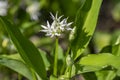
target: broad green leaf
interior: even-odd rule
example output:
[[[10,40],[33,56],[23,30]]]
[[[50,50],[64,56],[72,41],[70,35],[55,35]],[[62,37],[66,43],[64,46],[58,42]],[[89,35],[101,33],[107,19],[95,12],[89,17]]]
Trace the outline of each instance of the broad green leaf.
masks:
[[[111,66],[115,68],[116,69],[120,69],[120,61],[119,63],[120,59],[119,56],[115,56],[111,54],[107,53],[104,53],[100,54],[92,54],[82,58],[81,59],[79,63],[80,65],[87,66],[95,67],[99,69],[102,69],[106,67]],[[89,70],[88,69],[88,71],[89,71]]]
[[[120,56],[120,36],[119,36],[116,41],[112,47],[112,54],[116,56]],[[117,72],[117,75],[120,76],[120,67]]]
[[[33,80],[33,75],[30,69],[26,64],[21,61],[14,59],[9,58],[1,56],[0,57],[0,65],[6,66],[7,67],[15,71],[24,76],[30,80]]]
[[[98,15],[101,3],[102,3],[102,0],[85,0],[85,2],[82,8],[81,6],[76,16],[75,25],[75,32],[72,39],[71,40],[71,46],[74,54],[73,55],[74,59],[76,59],[79,55],[80,54],[82,53],[83,49],[85,49],[87,46],[92,35],[93,35],[96,25],[98,17]],[[78,53],[77,52],[78,50],[82,52]]]
[[[46,79],[46,72],[44,63],[42,58],[38,50],[33,44],[34,43],[32,43],[22,35],[18,28],[12,24],[6,19],[4,18],[0,18],[0,22],[3,26],[1,27],[4,27],[7,31],[9,35],[10,36],[12,41],[16,47],[19,53],[25,62],[31,67],[35,70],[42,79]]]
[[[78,73],[84,73],[91,72],[98,71],[102,69],[102,67],[97,66],[85,65],[76,64],[76,69]]]
[[[115,77],[117,73],[117,75],[119,75],[119,71],[120,69],[118,69],[116,74],[116,72],[116,70],[102,71],[100,71],[96,72],[98,80],[113,80]],[[101,52],[111,53],[116,56],[120,56],[120,44],[116,44],[118,45],[108,46],[103,48]]]
[[[44,51],[40,50],[38,51],[40,52],[44,62],[46,69],[46,70],[50,67],[50,63],[47,58],[47,55]],[[25,62],[23,60],[17,52],[16,54],[8,55],[1,55],[4,57],[14,59],[19,60]]]
[[[113,80],[115,78],[116,74],[116,72],[114,71],[98,71],[97,73],[96,71],[97,80]]]
[[[103,48],[101,52],[104,52],[111,53],[116,56],[120,56],[120,38],[118,36],[118,38],[114,44],[113,46],[108,46]],[[100,72],[102,71],[96,73],[100,75],[102,76],[98,76],[98,80],[113,80],[113,79],[116,75],[117,74],[119,76],[120,76],[120,68],[119,70],[118,68],[117,73],[115,72],[117,71],[104,71]]]

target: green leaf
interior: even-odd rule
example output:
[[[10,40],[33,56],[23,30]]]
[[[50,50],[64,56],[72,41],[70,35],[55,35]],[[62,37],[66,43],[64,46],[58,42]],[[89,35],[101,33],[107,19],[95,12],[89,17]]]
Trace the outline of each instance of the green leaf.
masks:
[[[103,53],[101,54],[92,54],[85,57],[82,57],[79,63],[80,65],[84,66],[88,66],[95,67],[99,69],[102,69],[106,67],[111,66],[115,68],[116,69],[120,69],[120,61],[119,63],[120,59],[119,56],[115,56],[111,54],[107,53]],[[88,70],[89,72],[89,69]]]
[[[84,73],[97,71],[101,70],[102,68],[98,66],[85,65],[77,64],[76,67],[78,73]]]
[[[116,41],[112,48],[112,54],[117,55],[115,56],[120,56],[120,36],[119,36]]]
[[[97,80],[97,78],[95,74],[96,73],[90,72],[88,73],[84,73],[83,76],[85,79],[86,80]]]
[[[120,36],[119,36],[116,41],[112,47],[112,54],[116,56],[120,56]],[[117,72],[117,75],[120,76],[120,67]]]
[[[120,69],[118,69],[117,72],[114,70],[106,71],[102,71],[96,72],[98,79],[99,80],[113,80],[114,77],[115,79],[116,73],[119,77],[120,75]],[[120,40],[119,36],[118,38],[114,44],[113,46],[107,46],[103,48],[101,52],[111,53],[116,56],[120,56],[120,42],[119,38]]]
[[[120,37],[118,37],[116,41],[116,43],[115,41],[113,45],[110,45],[106,46],[99,52],[102,53],[111,53],[116,56],[120,56]]]
[[[48,70],[50,66],[50,62],[48,61],[46,52],[45,52],[41,50],[39,50],[43,59],[45,66],[46,70]]]
[[[87,46],[90,40],[90,39],[94,32],[96,25],[98,17],[98,15],[101,3],[102,3],[102,0],[86,0],[83,6],[84,7],[81,7],[78,11],[75,22],[75,32],[71,41],[71,46],[74,54],[73,55],[74,59],[75,59],[82,53],[83,49],[85,49]],[[81,53],[77,53],[78,50],[82,52]]]
[[[17,27],[10,23],[7,19],[4,18],[0,18],[0,22],[3,26],[1,27],[4,27],[7,31],[9,35],[10,36],[12,41],[16,47],[19,53],[25,62],[31,67],[35,70],[42,79],[46,79],[46,74],[45,65],[41,56],[38,50],[33,44],[34,43],[32,43],[22,35],[22,34]]]
[[[2,55],[0,56],[4,57],[17,60],[23,61],[23,60],[17,52],[16,54],[6,55]]]
[[[101,53],[112,53],[112,47],[113,46],[109,45],[107,46],[106,46],[103,48],[102,49],[100,52]]]
[[[8,58],[6,57],[0,56],[0,65],[6,66],[7,67],[19,73],[24,76],[30,80],[33,80],[33,75],[31,71],[27,65],[21,61],[13,59]]]
[[[98,71],[100,72],[96,72],[97,80],[113,80],[115,78],[116,74],[116,72],[114,71]]]
[[[120,56],[120,43],[118,44],[113,46],[112,49],[112,54],[117,55],[115,56]]]
[[[110,45],[111,38],[111,34],[106,32],[98,31],[97,30],[94,34],[93,38],[94,42],[95,45],[97,50],[99,51],[104,47]]]
[[[112,34],[111,37],[112,35],[111,39],[112,37],[111,44],[115,45],[113,44],[115,44],[118,37],[119,35],[120,37],[120,29],[116,29]]]
[[[116,74],[116,72],[116,70],[102,71],[100,71],[96,72],[98,79],[99,80],[113,80],[115,77],[117,73],[117,75],[119,75],[119,71],[120,69],[118,69]],[[120,44],[117,45],[109,46],[104,47],[101,52],[111,53],[116,56],[120,56],[120,51],[119,53],[120,49]]]
[[[50,80],[58,80],[55,76],[51,75],[50,78]]]

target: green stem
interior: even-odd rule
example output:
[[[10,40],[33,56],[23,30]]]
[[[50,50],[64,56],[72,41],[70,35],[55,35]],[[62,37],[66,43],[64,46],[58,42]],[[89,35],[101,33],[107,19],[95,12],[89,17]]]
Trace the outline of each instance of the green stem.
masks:
[[[65,76],[67,73],[67,76],[70,80],[71,76],[72,68],[72,65],[68,67],[67,67],[65,71]]]
[[[63,74],[65,70],[66,60],[67,55],[69,54],[70,48],[68,47],[65,57],[63,65],[60,73]]]
[[[68,74],[69,78],[71,78],[72,66],[70,66],[69,69],[69,76]]]
[[[55,47],[56,45],[55,50],[54,60],[54,64],[53,75],[56,76],[57,76],[57,69],[58,57],[58,38],[56,38]]]

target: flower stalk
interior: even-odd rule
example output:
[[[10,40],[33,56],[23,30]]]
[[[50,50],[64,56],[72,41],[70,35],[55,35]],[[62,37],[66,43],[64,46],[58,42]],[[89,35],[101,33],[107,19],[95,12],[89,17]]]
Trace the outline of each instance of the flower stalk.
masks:
[[[58,18],[58,13],[56,13],[55,17],[51,12],[50,14],[53,21],[50,25],[49,21],[47,21],[47,26],[41,25],[41,26],[43,29],[41,31],[46,33],[46,36],[50,36],[51,38],[54,37],[56,38],[55,46],[54,57],[54,62],[53,75],[57,77],[57,73],[58,61],[58,40],[61,35],[64,31],[70,31],[73,29],[71,28],[70,27],[73,22],[68,23],[67,20],[69,19],[67,18],[62,19],[63,15],[59,17]],[[65,62],[64,62],[61,72],[61,73],[65,72],[63,71],[65,68]],[[66,57],[67,57],[68,54],[70,49],[68,49]],[[69,60],[68,63],[70,62]]]
[[[56,76],[57,76],[57,70],[58,58],[58,38],[56,38],[55,47],[56,45],[55,50],[54,60],[54,64],[53,75]]]

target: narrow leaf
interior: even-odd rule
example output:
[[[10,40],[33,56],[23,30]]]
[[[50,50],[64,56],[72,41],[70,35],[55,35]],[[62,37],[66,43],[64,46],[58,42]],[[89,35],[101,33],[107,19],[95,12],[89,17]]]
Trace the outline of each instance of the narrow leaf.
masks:
[[[0,18],[0,21],[5,29],[6,29],[8,33],[11,38],[12,41],[16,47],[21,56],[26,63],[35,70],[42,79],[46,79],[46,72],[44,63],[42,58],[40,54],[39,53],[38,49],[32,44],[34,43],[32,43],[22,35],[22,34],[17,27],[10,23],[7,19],[3,18]]]
[[[30,80],[33,80],[33,76],[31,71],[28,66],[25,65],[27,64],[25,64],[21,61],[13,59],[8,58],[6,57],[0,56],[0,65],[6,66],[7,67],[15,71],[24,76]]]
[[[92,35],[93,35],[96,25],[98,17],[98,15],[101,3],[102,3],[102,0],[85,0],[85,2],[82,8],[81,6],[80,9],[78,11],[75,22],[75,32],[73,37],[71,41],[71,46],[74,54],[73,55],[74,59],[76,59],[82,52],[87,46]],[[80,51],[78,54],[77,51]]]

